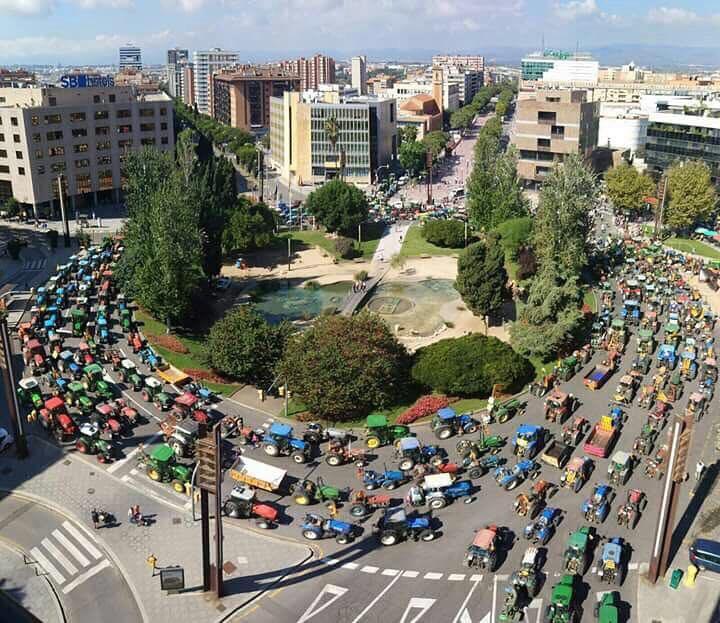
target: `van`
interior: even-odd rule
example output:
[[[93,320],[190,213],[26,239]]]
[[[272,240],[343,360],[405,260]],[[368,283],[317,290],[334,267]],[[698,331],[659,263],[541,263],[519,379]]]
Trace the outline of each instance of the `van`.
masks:
[[[691,562],[701,570],[707,570],[720,573],[720,542],[704,539],[695,539],[689,550],[689,558]]]

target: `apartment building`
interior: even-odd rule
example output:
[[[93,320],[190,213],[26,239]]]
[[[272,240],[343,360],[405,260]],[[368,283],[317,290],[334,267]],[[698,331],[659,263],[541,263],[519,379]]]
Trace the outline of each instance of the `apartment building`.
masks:
[[[285,91],[299,91],[301,83],[299,76],[277,68],[247,65],[213,74],[212,83],[212,100],[211,115],[217,120],[228,125],[248,131],[255,131],[270,126],[270,97],[280,97]]]
[[[62,176],[65,192],[72,206],[98,203],[99,199],[118,201],[123,182],[121,166],[128,153],[149,146],[162,150],[174,149],[173,112],[171,99],[166,94],[138,95],[132,87],[108,87],[63,88],[57,87],[29,88],[0,88],[0,203],[11,196],[37,210],[47,209],[58,197],[58,178]]]
[[[367,95],[367,60],[366,56],[354,56],[351,60],[351,81],[352,87],[356,89],[360,95]]]
[[[189,64],[189,51],[186,49],[175,48],[167,51],[166,78],[168,90],[171,96],[182,98],[184,94],[184,68]]]
[[[388,167],[397,157],[397,112],[395,100],[364,96],[344,97],[336,91],[327,90],[323,92],[285,92],[282,97],[271,97],[270,144],[270,164],[276,168],[284,182],[302,185],[320,184],[343,173],[346,181],[362,185],[370,184],[375,180],[380,167]],[[328,123],[332,118],[338,130],[337,139],[334,145],[328,132]]]
[[[211,102],[211,80],[213,73],[237,65],[239,61],[239,55],[235,52],[224,51],[219,48],[214,48],[208,51],[193,51],[193,69],[192,73],[193,81],[193,102],[197,105],[198,111],[204,114],[210,114]]]
[[[520,94],[517,102],[515,128],[510,139],[519,151],[518,168],[518,176],[529,184],[539,184],[550,172],[554,164],[563,161],[566,155],[576,153],[588,157],[597,144],[598,130],[598,103],[588,101],[586,90],[554,90],[550,89]]]
[[[119,71],[121,72],[128,69],[137,70],[142,70],[142,54],[140,48],[132,44],[127,44],[119,48]]]
[[[458,92],[459,105],[463,106],[471,103],[473,99],[484,83],[484,79],[482,71],[468,69],[461,66],[449,66],[442,66],[443,78],[443,82],[449,85],[456,85]]]
[[[335,62],[333,58],[320,54],[316,54],[311,58],[307,59],[303,57],[293,60],[283,61],[279,63],[279,67],[284,70],[299,77],[301,84],[301,91],[317,89],[319,85],[335,83],[336,77],[336,73]]]
[[[436,66],[450,65],[457,66],[463,66],[469,69],[484,72],[485,68],[485,60],[483,56],[477,55],[434,55],[432,58],[432,64]]]

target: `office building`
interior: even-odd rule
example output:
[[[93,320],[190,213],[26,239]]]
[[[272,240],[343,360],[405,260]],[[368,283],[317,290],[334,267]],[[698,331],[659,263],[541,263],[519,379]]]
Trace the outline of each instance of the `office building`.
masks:
[[[483,72],[469,69],[459,66],[442,66],[443,77],[443,81],[450,85],[457,85],[459,102],[460,107],[471,103],[474,97],[483,85]]]
[[[362,95],[367,95],[367,60],[366,56],[354,56],[351,60],[351,81],[352,87],[356,89]]]
[[[142,70],[142,57],[140,48],[132,44],[127,44],[124,46],[119,48],[119,71],[123,71],[127,69]]]
[[[278,68],[247,65],[215,73],[212,79],[212,100],[211,115],[219,122],[248,131],[268,128],[270,121],[270,97],[280,97],[286,91],[300,91],[300,80],[298,76]]]
[[[599,63],[587,54],[574,54],[566,52],[546,50],[529,55],[521,60],[521,89],[537,88],[549,88],[555,86],[575,87],[590,86],[597,84],[599,71]]]
[[[381,96],[388,90],[393,88],[396,80],[394,76],[382,74],[368,79],[367,81],[368,95],[374,95]]]
[[[62,175],[70,206],[96,205],[99,200],[118,201],[123,182],[121,166],[128,153],[149,146],[168,151],[174,148],[172,101],[166,94],[138,95],[132,87],[104,87],[64,88],[57,87],[0,89],[0,203],[11,196],[39,211],[47,210],[58,197],[58,177]]]
[[[285,92],[282,97],[271,97],[270,146],[270,163],[279,171],[281,179],[287,184],[308,185],[320,184],[343,173],[346,181],[364,185],[372,183],[376,178],[379,168],[389,166],[397,157],[397,118],[396,102],[391,99],[380,99],[366,96],[344,97],[336,91],[328,90],[324,92]],[[332,143],[327,124],[333,118],[338,130],[336,144]]]
[[[205,114],[210,114],[210,104],[211,76],[216,72],[239,64],[239,55],[235,52],[224,51],[219,48],[214,48],[208,51],[197,51],[193,52],[193,101],[197,106],[199,112]]]
[[[642,112],[636,104],[622,104],[602,102],[599,107],[598,147],[622,151],[629,151],[632,156],[644,149],[647,135],[648,115]]]
[[[35,86],[37,84],[35,74],[22,69],[12,69],[14,70],[0,68],[0,88],[19,88],[31,86]]]
[[[484,72],[485,66],[484,57],[477,55],[434,55],[432,58],[432,65],[437,66],[449,65],[456,66],[462,66],[472,70]]]
[[[311,58],[307,59],[303,57],[295,60],[283,61],[279,64],[280,68],[299,77],[301,84],[301,91],[317,89],[320,84],[331,84],[335,82],[336,76],[335,62],[333,58],[320,54],[316,54]]]
[[[166,75],[166,79],[168,90],[171,96],[183,98],[184,84],[183,76],[184,68],[189,64],[189,53],[187,49],[175,48],[167,51]]]
[[[531,184],[539,183],[549,174],[554,163],[562,162],[567,154],[575,153],[588,157],[597,144],[598,126],[598,104],[587,100],[587,93],[583,90],[539,90],[532,93],[520,93],[517,101],[515,127],[510,140],[520,152],[517,166],[519,178]]]

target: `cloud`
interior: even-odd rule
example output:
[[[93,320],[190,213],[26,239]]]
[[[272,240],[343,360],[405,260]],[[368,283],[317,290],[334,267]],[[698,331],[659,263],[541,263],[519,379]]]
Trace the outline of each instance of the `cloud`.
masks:
[[[702,19],[698,14],[693,11],[680,8],[670,8],[665,6],[652,9],[648,13],[648,20],[654,23],[668,25],[681,25],[694,23]]]
[[[600,10],[596,3],[596,0],[571,0],[567,2],[562,2],[556,1],[553,8],[554,14],[560,19],[566,21],[572,21],[579,18],[591,16],[599,14]]]
[[[105,8],[118,9],[133,8],[135,5],[134,0],[72,0],[74,4],[83,9],[90,9]]]
[[[51,11],[55,5],[55,0],[0,0],[0,13],[5,11],[12,14],[27,15],[34,15]]]

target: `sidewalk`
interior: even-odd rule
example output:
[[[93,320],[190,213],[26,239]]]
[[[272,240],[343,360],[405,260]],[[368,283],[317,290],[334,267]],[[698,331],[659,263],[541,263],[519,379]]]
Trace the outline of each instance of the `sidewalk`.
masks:
[[[262,594],[311,555],[310,549],[293,541],[283,540],[241,528],[251,524],[229,519],[224,521],[224,563],[227,597],[219,601],[197,589],[202,585],[200,523],[193,522],[189,511],[152,494],[150,482],[144,474],[120,478],[95,467],[91,458],[67,455],[43,440],[31,435],[29,439],[31,459],[20,462],[7,452],[0,459],[0,471],[3,475],[2,487],[44,502],[55,510],[88,525],[91,508],[105,508],[114,513],[121,525],[94,532],[124,576],[137,600],[145,620],[153,623],[186,621],[209,622],[222,620]],[[184,568],[186,592],[170,596],[161,593],[158,575],[154,577],[146,561],[152,553],[157,559],[158,568],[178,565]],[[144,514],[155,518],[155,523],[147,528],[129,525],[126,520],[126,509],[133,504],[139,504]]]

